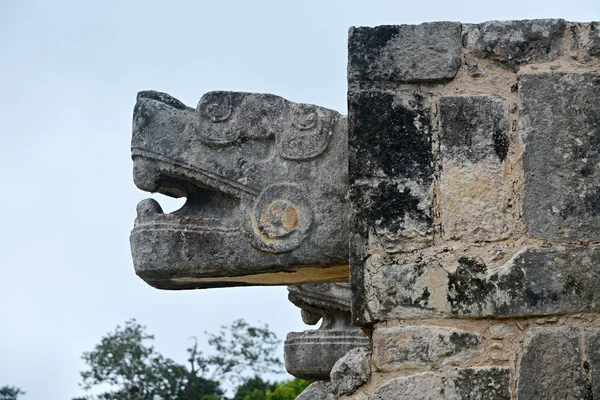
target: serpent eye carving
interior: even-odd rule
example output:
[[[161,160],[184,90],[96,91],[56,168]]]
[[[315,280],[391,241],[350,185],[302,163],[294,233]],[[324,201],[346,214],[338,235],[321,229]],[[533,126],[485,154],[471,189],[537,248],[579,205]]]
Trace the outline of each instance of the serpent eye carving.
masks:
[[[314,108],[307,105],[301,104],[298,108],[294,114],[292,120],[292,125],[297,128],[301,130],[306,130],[314,128],[317,124],[318,120],[318,116]]]
[[[257,199],[250,214],[251,232],[251,244],[256,248],[264,251],[276,253],[290,251],[299,246],[307,234],[312,221],[312,212],[304,197],[302,190],[298,186],[286,183],[271,186],[265,189]]]
[[[198,129],[198,133],[203,141],[203,142],[213,144],[227,144],[236,140],[240,134],[232,125],[229,120],[232,118],[233,110],[233,100],[230,92],[212,92],[202,97],[198,105],[198,112],[200,120],[201,129]]]
[[[297,104],[291,107],[291,129],[284,129],[279,136],[277,145],[279,153],[283,158],[297,161],[309,160],[320,155],[326,149],[332,132],[333,126],[336,121],[329,116],[323,114],[319,108],[305,104]]]
[[[208,97],[203,98],[199,106],[202,115],[213,122],[216,123],[225,121],[231,116],[232,110],[231,100],[229,96],[225,94],[223,94],[217,98],[212,99]]]

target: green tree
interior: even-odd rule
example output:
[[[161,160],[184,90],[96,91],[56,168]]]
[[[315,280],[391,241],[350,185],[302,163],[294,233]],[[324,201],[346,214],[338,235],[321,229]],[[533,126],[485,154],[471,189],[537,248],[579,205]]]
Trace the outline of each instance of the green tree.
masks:
[[[4,387],[0,387],[0,400],[17,400],[19,396],[19,395],[23,394],[24,395],[26,393],[19,388],[10,386],[2,386]]]
[[[265,400],[267,393],[274,389],[275,385],[269,382],[262,380],[260,377],[256,376],[255,377],[247,379],[240,385],[237,388],[234,396],[232,400]]]
[[[269,383],[256,376],[256,377],[248,379],[238,387],[234,397],[232,400],[295,400],[298,395],[311,383],[297,378],[276,383]]]
[[[310,384],[310,382],[296,378],[289,380],[278,383],[276,383],[274,389],[267,394],[266,400],[295,400],[298,395]]]
[[[265,373],[281,373],[283,369],[283,363],[276,353],[278,347],[281,342],[274,333],[269,330],[267,324],[259,327],[252,326],[242,319],[238,319],[229,326],[222,326],[218,334],[209,334],[208,342],[214,350],[214,354],[203,359],[207,366],[211,369],[210,378],[222,380],[232,388],[241,384],[249,379]],[[200,358],[196,362],[201,363]]]
[[[88,394],[75,400],[213,400],[225,399],[221,383],[232,388],[258,374],[282,372],[282,361],[274,354],[280,342],[274,333],[270,331],[266,325],[255,327],[242,320],[234,321],[231,326],[223,326],[217,334],[208,334],[208,342],[214,351],[206,356],[199,351],[197,341],[188,349],[188,363],[183,365],[161,355],[149,344],[155,337],[145,332],[145,328],[133,319],[101,339],[100,343],[91,352],[85,352],[82,357],[89,368],[80,372],[82,380],[81,386]],[[98,387],[111,389],[98,395],[90,394]]]
[[[108,386],[112,389],[99,395],[90,394],[74,400],[151,400],[160,399],[177,400],[200,399],[205,400],[204,396],[213,395],[219,400],[223,394],[218,382],[207,379],[201,376],[193,363],[190,369],[167,358],[156,352],[149,342],[154,339],[153,335],[147,334],[144,327],[133,319],[126,322],[124,327],[119,326],[111,333],[102,338],[100,343],[92,351],[84,353],[82,357],[89,368],[81,373],[82,382],[81,386],[88,392],[99,385]]]

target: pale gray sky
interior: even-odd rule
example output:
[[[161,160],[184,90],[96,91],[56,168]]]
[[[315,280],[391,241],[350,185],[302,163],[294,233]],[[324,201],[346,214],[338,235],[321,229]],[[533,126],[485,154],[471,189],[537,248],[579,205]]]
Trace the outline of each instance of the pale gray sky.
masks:
[[[149,195],[136,189],[132,181],[129,149],[132,110],[137,90],[148,89],[165,91],[193,107],[205,91],[220,89],[276,93],[293,101],[319,104],[346,113],[346,39],[349,26],[412,23],[439,20],[482,22],[487,20],[556,17],[579,21],[600,20],[599,0],[541,1],[512,0],[494,1],[282,1],[63,1],[0,0],[0,130],[2,149],[0,167],[4,174],[0,192],[0,207],[4,214],[0,238],[0,384],[18,385],[27,391],[26,400],[65,400],[82,393],[78,388],[81,352],[92,349],[102,335],[133,316],[156,335],[156,348],[167,356],[183,362],[189,336],[213,331],[237,318],[267,322],[282,339],[288,331],[305,329],[297,309],[287,301],[285,288],[242,288],[185,292],[168,292],[152,289],[134,275],[128,241],[137,203]],[[183,203],[158,199],[168,211]]]

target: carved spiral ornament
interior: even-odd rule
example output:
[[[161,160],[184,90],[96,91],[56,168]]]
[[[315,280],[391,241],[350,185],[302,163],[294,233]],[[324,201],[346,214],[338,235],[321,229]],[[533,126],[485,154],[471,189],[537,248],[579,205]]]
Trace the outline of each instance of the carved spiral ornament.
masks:
[[[297,248],[305,237],[312,222],[312,213],[308,204],[304,197],[301,189],[296,185],[285,183],[270,186],[263,191],[256,201],[250,215],[252,245],[259,250],[275,253],[287,252]]]

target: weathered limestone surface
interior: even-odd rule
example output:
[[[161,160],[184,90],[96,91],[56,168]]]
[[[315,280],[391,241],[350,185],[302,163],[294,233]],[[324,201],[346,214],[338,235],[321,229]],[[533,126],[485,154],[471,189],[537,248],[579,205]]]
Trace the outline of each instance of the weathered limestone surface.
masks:
[[[555,73],[553,74],[525,75],[521,77],[519,101],[521,115],[520,128],[525,144],[524,164],[525,180],[524,217],[529,227],[529,235],[552,241],[575,240],[600,240],[600,173],[598,167],[600,157],[600,73]]]
[[[519,370],[519,377],[518,396],[519,400],[550,399],[592,399],[591,386],[591,381],[586,381],[586,375],[581,371],[583,361],[580,346],[580,329],[565,327],[560,328],[537,328],[532,330],[531,335],[525,346],[525,351],[522,358]]]
[[[348,395],[354,393],[356,389],[368,381],[371,374],[370,362],[371,354],[369,350],[364,348],[356,348],[351,350],[336,362],[331,371],[330,378],[334,394],[338,395]]]
[[[522,64],[551,61],[561,55],[562,38],[566,27],[566,22],[561,19],[542,19],[540,20],[506,21],[492,21],[474,26],[476,40],[474,48],[475,55],[497,61],[502,65],[515,70]]]
[[[454,400],[478,399],[483,400],[511,400],[509,385],[509,369],[504,367],[488,367],[486,368],[454,369],[445,374],[433,373],[423,373],[394,379],[377,389],[372,396],[372,400],[437,400],[441,399]]]
[[[321,381],[317,381],[309,385],[295,400],[335,400],[336,398],[331,391],[327,384]]]
[[[322,319],[321,326],[316,330],[289,333],[284,344],[284,356],[286,369],[292,375],[303,379],[314,380],[329,380],[332,369],[337,361],[353,349],[370,347],[370,342],[361,329],[351,325],[350,304],[351,291],[347,284],[306,284],[289,287],[289,300],[301,309],[304,322],[311,325],[317,324]]]
[[[588,47],[589,51],[589,55],[594,56],[600,56],[600,22],[593,22],[590,24],[589,37],[590,42]]]
[[[370,301],[370,314],[373,319],[381,321],[396,318],[415,318],[445,316],[499,317],[529,315],[546,315],[579,312],[589,310],[600,310],[600,271],[597,267],[600,263],[600,249],[596,246],[567,246],[557,247],[524,249],[499,268],[492,270],[478,258],[461,257],[447,268],[453,271],[449,272],[442,266],[443,258],[422,258],[419,263],[387,264],[379,255],[375,255],[366,263],[372,272],[368,294],[372,294]]]
[[[346,202],[347,184],[346,119],[335,111],[312,105],[294,103],[274,95],[233,92],[211,92],[204,95],[195,110],[166,94],[150,91],[139,93],[133,117],[132,158],[135,184],[142,190],[187,198],[185,205],[176,212],[164,214],[156,200],[145,200],[138,205],[138,215],[131,236],[131,245],[136,273],[151,285],[164,289],[186,289],[246,285],[286,284],[347,279],[347,233]]]
[[[461,24],[457,22],[434,22],[417,25],[397,25],[379,26],[374,28],[364,27],[351,28],[349,32],[349,58],[348,73],[350,79],[361,81],[376,81],[380,80],[406,82],[433,81],[451,79],[456,73],[460,65],[461,45]]]
[[[371,399],[588,399],[600,397],[599,371],[600,353],[600,199],[600,112],[600,38],[598,23],[577,23],[560,20],[528,20],[459,25],[457,32],[461,39],[456,59],[450,49],[455,33],[449,33],[439,46],[423,44],[451,23],[350,29],[349,42],[348,105],[349,110],[350,254],[353,322],[372,332],[372,375],[348,400],[369,395]],[[416,58],[412,55],[417,43],[424,47]],[[406,72],[412,62],[417,72]]]
[[[505,211],[510,204],[509,190],[510,184],[505,178],[504,169],[509,146],[508,139],[508,103],[506,99],[493,95],[485,96],[469,96],[441,97],[440,102],[440,152],[442,168],[440,179],[440,206],[442,234],[445,239],[488,240],[497,240],[507,238],[511,230],[510,214]],[[469,213],[462,212],[468,207]]]
[[[461,330],[436,327],[410,326],[402,326],[398,327],[385,327],[376,329],[373,334],[373,363],[378,370],[385,371],[390,371],[406,369],[429,369],[442,366],[450,362],[467,359],[472,355],[481,353],[483,349],[479,335]]]

